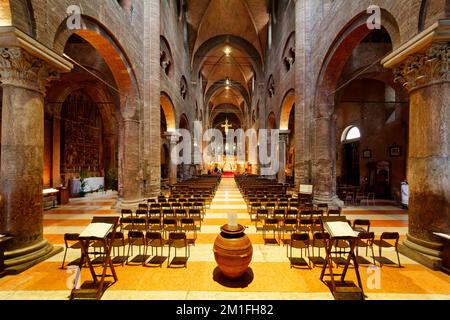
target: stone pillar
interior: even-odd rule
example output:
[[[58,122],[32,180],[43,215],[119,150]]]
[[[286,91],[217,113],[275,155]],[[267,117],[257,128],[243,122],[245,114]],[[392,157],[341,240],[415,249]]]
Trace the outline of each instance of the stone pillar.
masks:
[[[116,136],[117,135],[108,133],[103,136],[103,141],[104,149],[103,156],[104,160],[103,162],[105,178],[105,183],[105,188],[108,188],[108,190],[112,190],[114,186],[114,182],[112,181],[113,185],[107,185],[106,184],[108,184],[107,179],[109,169],[110,170],[114,170],[115,172],[117,168],[116,153]]]
[[[61,165],[61,161],[60,157],[61,149],[60,143],[61,139],[60,132],[61,134],[61,118],[58,116],[53,116],[53,127],[52,160],[52,188],[59,188],[62,182],[61,179],[61,171],[60,173]]]
[[[301,184],[312,184],[312,157],[311,150],[312,134],[313,130],[311,128],[313,121],[311,114],[312,110],[313,92],[312,88],[313,84],[310,59],[311,55],[311,29],[314,22],[311,18],[313,14],[315,0],[297,0],[295,3],[295,28],[296,46],[295,50],[296,60],[294,65],[295,71],[295,133],[295,184],[298,191]]]
[[[183,180],[186,180],[190,178],[191,173],[190,171],[191,165],[187,164],[183,164],[182,168],[183,172]]]
[[[161,18],[160,1],[145,1],[143,14],[144,18],[143,41],[143,76],[142,105],[142,112],[140,113],[141,129],[143,136],[141,156],[143,157],[144,175],[144,179],[146,182],[145,197],[155,197],[160,193],[161,187],[161,141],[160,97],[161,93],[160,80],[161,67],[160,62],[160,38]]]
[[[439,239],[432,232],[450,234],[450,74],[449,70],[450,60],[450,39],[448,32],[445,40],[440,36],[438,40],[430,39],[430,31],[425,31],[416,41],[408,43],[381,62],[388,68],[394,68],[395,81],[401,83],[409,91],[410,99],[409,154],[408,158],[409,204],[409,230],[406,239],[400,247],[402,253],[436,270],[441,268],[443,246]],[[444,24],[448,27],[450,20],[440,22],[432,37],[440,34]]]
[[[43,237],[43,179],[44,147],[44,106],[45,82],[50,74],[50,66],[45,62],[33,56],[21,48],[0,48],[0,73],[3,90],[1,164],[0,187],[0,234],[7,234],[12,236],[13,240],[6,249],[5,256],[5,262],[6,270],[12,273],[20,272],[58,252]]]
[[[336,118],[333,113],[334,109],[334,105],[325,104],[317,107],[314,122],[314,133],[312,150],[313,158],[313,179],[314,201],[321,203],[328,203],[334,205],[340,206],[342,205],[336,195],[335,153],[336,147],[335,137],[336,125]]]
[[[178,167],[176,161],[173,161],[172,156],[173,153],[176,152],[176,147],[179,141],[180,135],[175,132],[167,132],[166,135],[167,138],[169,143],[170,163],[169,168],[169,185],[171,186],[177,183],[177,171]]]
[[[286,158],[287,148],[290,131],[288,130],[283,130],[279,132],[279,142],[278,153],[279,159],[278,178],[278,183],[286,183]]]
[[[123,198],[121,205],[122,208],[126,208],[135,207],[141,200],[141,191],[142,173],[140,169],[139,135],[140,124],[138,120],[132,119],[123,119],[121,128],[122,132],[122,139],[123,143],[122,150],[122,176]]]

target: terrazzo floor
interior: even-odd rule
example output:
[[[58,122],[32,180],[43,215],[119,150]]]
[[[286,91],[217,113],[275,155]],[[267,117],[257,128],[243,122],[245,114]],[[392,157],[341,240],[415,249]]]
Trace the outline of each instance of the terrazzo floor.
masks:
[[[250,221],[246,206],[233,178],[224,178],[206,215],[196,242],[190,249],[191,254],[186,268],[151,267],[136,264],[115,267],[119,281],[108,288],[102,299],[108,300],[145,299],[172,300],[208,300],[212,299],[229,300],[323,300],[334,299],[328,288],[319,280],[321,268],[305,269],[291,268],[283,245],[265,245],[261,233],[256,231],[254,224]],[[398,265],[386,266],[378,270],[362,265],[360,271],[366,297],[370,300],[450,299],[450,277],[442,272],[433,271],[401,255],[402,269]],[[7,276],[0,279],[0,300],[16,299],[25,300],[66,300],[70,294],[70,281],[73,277],[73,270],[60,269],[64,253],[60,253],[16,276]],[[217,272],[212,247],[221,225],[226,224],[228,212],[237,212],[239,223],[248,227],[246,231],[253,244],[254,254],[247,280],[237,286],[223,282]],[[114,208],[116,201],[114,194],[105,196],[71,200],[69,204],[46,212],[44,219],[44,235],[54,246],[64,246],[63,235],[67,233],[79,233],[88,225],[94,215],[118,215]],[[350,220],[361,218],[371,220],[371,230],[378,236],[384,231],[395,231],[400,233],[403,238],[407,231],[408,216],[406,211],[392,205],[380,205],[368,207],[349,207],[344,209],[344,215]],[[79,250],[69,250],[66,261],[69,262],[79,258]],[[392,261],[396,261],[395,251],[385,250],[383,255]],[[90,281],[90,275],[87,269],[82,270],[82,281]],[[356,280],[353,270],[349,269],[349,280]],[[379,272],[374,279],[374,271]],[[163,254],[167,255],[167,248]]]

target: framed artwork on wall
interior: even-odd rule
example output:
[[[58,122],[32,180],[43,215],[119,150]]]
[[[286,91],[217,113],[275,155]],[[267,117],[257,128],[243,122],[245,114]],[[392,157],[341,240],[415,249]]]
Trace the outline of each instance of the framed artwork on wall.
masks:
[[[402,155],[402,151],[401,146],[399,146],[393,145],[395,146],[391,146],[389,150],[391,151],[389,153],[391,157],[398,157]]]
[[[363,158],[368,159],[372,158],[372,150],[370,149],[366,149],[364,150],[363,151]]]

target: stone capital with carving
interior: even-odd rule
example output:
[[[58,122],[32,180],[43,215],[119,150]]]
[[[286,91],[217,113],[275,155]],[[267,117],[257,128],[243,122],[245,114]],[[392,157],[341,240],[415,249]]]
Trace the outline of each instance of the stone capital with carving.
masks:
[[[177,132],[166,132],[165,134],[166,138],[170,145],[175,145],[179,142],[180,138],[181,135]]]
[[[290,131],[288,130],[280,130],[279,133],[279,140],[281,143],[285,142],[283,143],[287,144],[289,140]]]
[[[449,65],[450,63],[450,42],[445,43],[435,43],[424,53],[417,53],[410,56],[398,67],[394,70],[395,82],[400,83],[410,92],[420,88],[434,84],[446,82],[450,81]]]
[[[0,78],[3,85],[9,85],[35,91],[45,95],[46,91],[46,87],[50,81],[58,77],[58,73],[46,62],[30,54],[26,51],[17,47],[10,48],[0,48]]]

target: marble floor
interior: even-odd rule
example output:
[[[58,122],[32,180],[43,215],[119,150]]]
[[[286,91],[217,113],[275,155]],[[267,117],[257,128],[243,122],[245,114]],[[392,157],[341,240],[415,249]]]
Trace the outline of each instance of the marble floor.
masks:
[[[218,299],[229,300],[264,300],[268,299],[283,300],[325,300],[334,298],[328,288],[319,280],[321,268],[305,269],[291,268],[283,245],[265,245],[260,232],[256,232],[254,224],[250,221],[246,206],[233,179],[228,178],[222,180],[215,198],[207,212],[195,245],[191,247],[191,255],[186,268],[149,267],[137,264],[116,266],[119,281],[111,286],[102,297],[106,300],[140,299],[179,300]],[[368,266],[361,266],[360,270],[364,289],[368,299],[404,300],[417,299],[450,299],[450,277],[442,272],[433,271],[401,255],[402,268],[392,265],[378,269]],[[55,300],[68,299],[74,275],[74,269],[61,269],[63,252],[16,276],[6,276],[0,280],[0,300],[15,299],[46,299]],[[254,253],[249,277],[247,282],[237,286],[224,283],[217,277],[216,268],[212,247],[221,225],[226,224],[228,212],[234,212],[238,214],[239,223],[248,227],[246,232],[253,243]],[[74,199],[67,205],[45,212],[44,223],[44,237],[56,246],[64,246],[63,234],[81,232],[88,224],[93,216],[104,215],[118,215],[114,208],[116,201],[114,194],[80,199]],[[398,231],[403,238],[407,231],[408,216],[406,211],[394,206],[384,204],[379,206],[367,207],[346,207],[344,213],[349,220],[361,218],[370,219],[372,224],[371,229],[378,236],[384,231]],[[79,251],[69,250],[66,261],[71,262],[79,257]],[[392,261],[396,261],[395,251],[387,249],[383,255]],[[90,280],[89,271],[82,269],[82,281]],[[354,274],[350,268],[349,279],[356,280]]]

